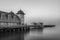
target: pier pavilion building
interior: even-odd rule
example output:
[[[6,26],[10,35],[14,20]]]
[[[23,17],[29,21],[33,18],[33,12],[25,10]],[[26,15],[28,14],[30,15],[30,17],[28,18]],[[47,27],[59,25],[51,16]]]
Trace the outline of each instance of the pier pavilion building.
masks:
[[[17,13],[11,12],[13,11],[9,12],[0,11],[0,26],[13,26],[20,25],[24,25],[24,15],[25,15],[23,11],[21,10],[20,9]]]

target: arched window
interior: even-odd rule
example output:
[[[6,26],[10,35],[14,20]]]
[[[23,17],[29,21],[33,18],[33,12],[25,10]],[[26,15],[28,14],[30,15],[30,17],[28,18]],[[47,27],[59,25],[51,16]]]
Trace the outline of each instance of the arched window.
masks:
[[[5,20],[5,14],[3,12],[1,15],[1,19],[4,20]]]
[[[8,16],[8,21],[11,22],[12,22],[12,18],[10,14]]]
[[[12,19],[14,18],[13,15],[11,15]]]
[[[6,15],[6,19],[8,19],[8,15],[6,13],[5,17]]]
[[[15,23],[16,21],[16,17],[15,15],[13,19],[14,21]]]
[[[1,18],[1,13],[0,15],[0,20]]]

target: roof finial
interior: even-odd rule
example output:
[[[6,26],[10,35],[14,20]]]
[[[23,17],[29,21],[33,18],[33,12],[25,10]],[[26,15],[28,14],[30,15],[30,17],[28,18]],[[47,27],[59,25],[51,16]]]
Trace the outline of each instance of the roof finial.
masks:
[[[17,14],[21,14],[24,15],[24,12],[20,9],[17,13]]]

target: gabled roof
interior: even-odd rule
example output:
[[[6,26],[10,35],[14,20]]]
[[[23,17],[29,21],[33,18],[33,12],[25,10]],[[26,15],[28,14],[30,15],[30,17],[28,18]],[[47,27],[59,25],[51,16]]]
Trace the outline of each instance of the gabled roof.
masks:
[[[14,15],[15,15],[13,11],[10,11],[9,14]]]
[[[16,20],[18,21],[15,22],[19,22],[21,19],[15,14],[13,13],[15,12],[10,11],[12,12],[8,12],[0,11],[0,14],[4,13],[2,14],[9,16],[7,15],[11,15],[12,19],[15,15],[16,16]],[[6,22],[10,22],[10,21],[7,21],[6,19]],[[12,22],[13,22],[12,20],[11,23]]]
[[[0,11],[0,13],[7,13],[9,12]]]
[[[23,11],[21,10],[20,10],[15,14],[20,14],[25,15]]]
[[[7,14],[9,14],[13,17],[14,16],[17,16],[15,17],[19,20],[21,19],[16,15],[15,15],[13,11],[12,11]]]

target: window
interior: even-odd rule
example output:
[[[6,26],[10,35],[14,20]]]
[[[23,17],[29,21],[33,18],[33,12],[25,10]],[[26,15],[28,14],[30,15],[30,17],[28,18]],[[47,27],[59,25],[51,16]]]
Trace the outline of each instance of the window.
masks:
[[[6,19],[8,19],[8,15],[6,13],[5,17],[6,15]]]
[[[1,18],[1,13],[0,15],[0,20]]]

